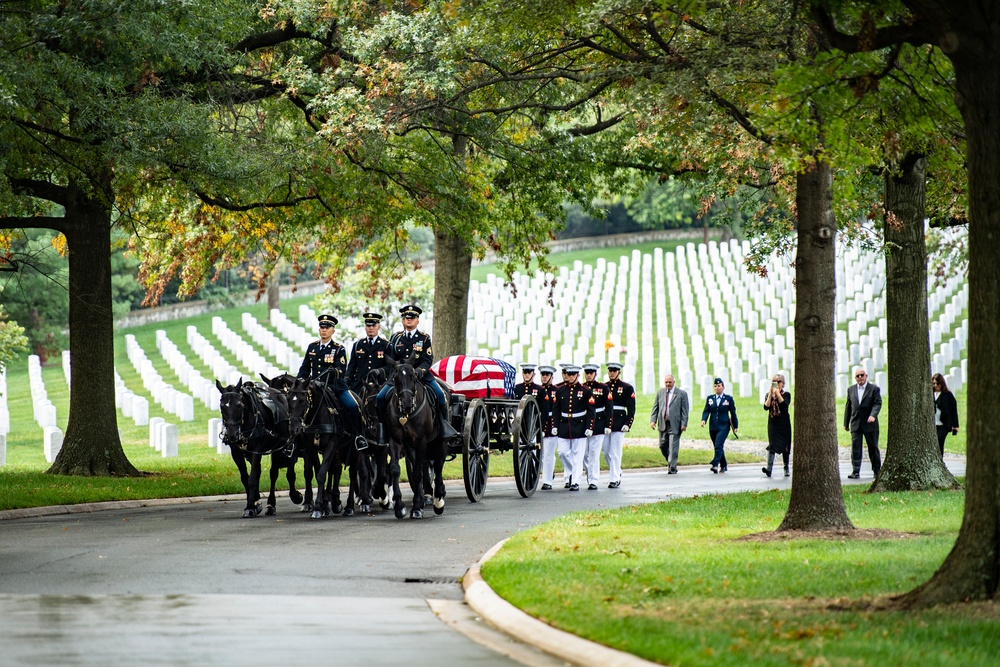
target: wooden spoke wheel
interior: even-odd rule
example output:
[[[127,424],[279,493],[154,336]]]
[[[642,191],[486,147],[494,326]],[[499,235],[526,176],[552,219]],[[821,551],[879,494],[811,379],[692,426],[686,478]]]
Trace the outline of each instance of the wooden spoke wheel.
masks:
[[[489,460],[490,451],[489,446],[489,438],[490,434],[485,403],[482,399],[475,399],[469,403],[466,412],[463,433],[463,475],[467,496],[471,502],[477,502],[482,499],[488,478]]]
[[[517,407],[514,422],[512,436],[513,468],[517,488],[521,496],[526,498],[532,496],[537,488],[541,472],[541,450],[543,433],[542,416],[536,398],[529,395],[522,398]]]

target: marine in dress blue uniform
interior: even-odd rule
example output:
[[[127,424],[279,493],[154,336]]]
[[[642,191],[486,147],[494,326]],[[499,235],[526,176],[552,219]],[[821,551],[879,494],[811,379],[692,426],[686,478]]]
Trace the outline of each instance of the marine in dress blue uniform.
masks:
[[[730,431],[738,432],[738,420],[734,398],[730,395],[724,393],[724,381],[718,377],[713,379],[714,393],[707,397],[705,407],[703,411],[701,425],[705,426],[708,422],[710,437],[714,444],[714,456],[710,466],[713,473],[721,472],[725,473],[728,467],[724,451],[724,445]]]
[[[578,466],[581,448],[594,431],[595,413],[595,402],[591,390],[578,382],[580,367],[575,365],[566,365],[562,367],[563,381],[556,389],[553,410],[554,427],[551,432],[558,437],[558,448],[564,471],[564,486],[572,491],[578,491],[581,471]]]
[[[542,386],[533,381],[537,365],[526,363],[520,366],[521,368],[523,381],[515,385],[514,390],[514,394],[515,398],[520,399],[526,395],[530,395],[534,396],[540,400],[540,395],[542,391]]]
[[[634,387],[621,379],[622,364],[610,361],[607,365],[609,379],[607,383],[609,393],[613,405],[610,427],[611,432],[606,436],[602,449],[605,460],[608,466],[610,479],[609,488],[618,488],[621,484],[621,462],[624,440],[624,434],[630,430],[636,413],[636,399]]]
[[[551,434],[551,430],[556,426],[553,415],[553,408],[555,401],[556,385],[553,380],[556,369],[548,364],[537,367],[541,378],[540,402],[539,406],[542,414],[543,431],[541,460],[542,472],[542,490],[551,490],[554,479],[555,458],[558,444],[558,437]]]
[[[600,366],[596,364],[583,364],[585,382],[582,384],[592,391],[595,407],[595,422],[592,435],[588,437],[580,457],[583,472],[586,476],[588,483],[588,490],[597,490],[600,474],[600,453],[606,437],[611,431],[611,421],[613,406],[608,386],[596,379]]]

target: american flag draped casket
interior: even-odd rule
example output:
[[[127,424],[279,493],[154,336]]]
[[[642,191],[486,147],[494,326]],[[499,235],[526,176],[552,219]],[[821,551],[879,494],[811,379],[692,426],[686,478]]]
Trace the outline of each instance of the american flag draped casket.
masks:
[[[467,399],[484,398],[513,398],[516,379],[516,369],[504,360],[478,356],[456,355],[435,361],[430,368],[431,372],[449,385],[454,393],[464,395]]]

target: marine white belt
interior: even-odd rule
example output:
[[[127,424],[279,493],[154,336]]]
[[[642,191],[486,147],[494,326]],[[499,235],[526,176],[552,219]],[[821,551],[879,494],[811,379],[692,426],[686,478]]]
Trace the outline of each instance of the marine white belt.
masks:
[[[561,413],[562,417],[567,418],[577,418],[586,416],[587,411],[583,411],[579,412],[573,413],[572,414],[564,412]]]
[[[595,413],[599,413],[604,411],[606,409],[603,407],[599,408],[597,408],[595,409]]]
[[[625,406],[617,406],[617,405],[613,407],[613,410],[616,410],[627,411],[627,407]]]

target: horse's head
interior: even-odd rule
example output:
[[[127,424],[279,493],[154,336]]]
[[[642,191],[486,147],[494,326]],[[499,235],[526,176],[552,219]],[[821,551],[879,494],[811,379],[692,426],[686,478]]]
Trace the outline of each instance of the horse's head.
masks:
[[[415,394],[417,379],[415,373],[415,369],[409,364],[404,362],[400,362],[392,369],[391,379],[395,392],[395,400],[400,413],[405,416],[410,414],[414,408]]]
[[[312,404],[312,394],[310,388],[310,380],[303,378],[296,378],[285,388],[284,393],[286,397],[289,415],[291,432],[297,435],[303,431],[303,424]]]
[[[242,441],[241,427],[245,417],[245,406],[242,388],[242,377],[237,384],[223,387],[217,379],[216,385],[221,394],[220,401],[220,411],[225,433],[225,441],[231,445]]]

